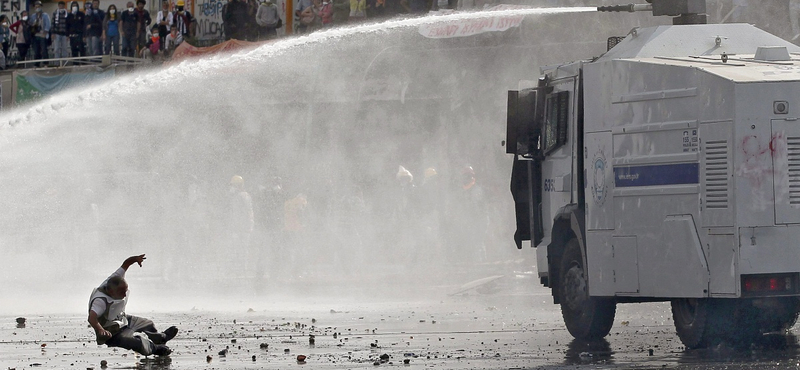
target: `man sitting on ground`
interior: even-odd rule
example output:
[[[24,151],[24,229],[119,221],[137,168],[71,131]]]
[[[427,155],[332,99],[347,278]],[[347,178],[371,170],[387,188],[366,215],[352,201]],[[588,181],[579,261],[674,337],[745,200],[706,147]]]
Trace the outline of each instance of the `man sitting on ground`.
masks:
[[[144,254],[136,256],[131,256],[124,261],[121,267],[93,291],[89,303],[89,312],[88,321],[95,331],[98,344],[105,344],[110,347],[119,347],[132,350],[146,356],[152,355],[167,356],[172,351],[164,344],[175,336],[179,330],[173,325],[161,333],[157,331],[152,320],[125,314],[128,294],[128,285],[124,277],[126,271],[133,263],[138,263],[140,267],[145,258]]]

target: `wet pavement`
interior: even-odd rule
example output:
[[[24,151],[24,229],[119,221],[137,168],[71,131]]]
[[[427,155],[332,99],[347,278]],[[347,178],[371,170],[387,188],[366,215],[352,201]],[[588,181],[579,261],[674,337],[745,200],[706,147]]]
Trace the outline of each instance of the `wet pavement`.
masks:
[[[129,312],[153,319],[160,329],[176,324],[182,331],[169,343],[174,352],[167,358],[146,358],[130,351],[97,346],[83,314],[77,312],[49,315],[0,315],[0,369],[101,369],[103,360],[109,369],[285,369],[289,368],[344,369],[387,367],[409,369],[565,369],[668,368],[691,369],[771,369],[800,368],[800,348],[793,334],[771,335],[745,348],[731,348],[724,345],[701,351],[685,351],[674,331],[668,303],[619,304],[614,327],[607,339],[588,344],[573,340],[563,326],[558,305],[553,305],[548,290],[537,285],[532,273],[518,273],[504,276],[492,283],[454,295],[459,285],[441,287],[440,297],[416,302],[402,301],[359,299],[330,300],[311,298],[299,302],[281,303],[281,298],[268,295],[246,298],[220,295],[216,298],[225,311],[197,306],[174,312],[135,312],[129,303]],[[26,316],[25,327],[16,324],[16,316]],[[304,362],[297,362],[298,355],[306,356]],[[137,296],[155,294],[146,290]],[[207,307],[218,307],[208,302]]]

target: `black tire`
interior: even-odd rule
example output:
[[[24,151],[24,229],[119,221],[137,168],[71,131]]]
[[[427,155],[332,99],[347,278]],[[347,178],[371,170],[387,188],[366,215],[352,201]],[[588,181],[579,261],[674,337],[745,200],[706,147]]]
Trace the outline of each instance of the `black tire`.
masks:
[[[590,297],[588,293],[588,278],[579,243],[573,238],[567,242],[560,266],[558,287],[560,295],[562,315],[568,330],[573,337],[580,340],[595,340],[607,336],[613,325],[616,307],[616,301],[612,298],[606,298]]]
[[[717,344],[726,339],[737,339],[737,335],[752,337],[750,331],[743,327],[736,325],[736,319],[739,315],[738,302],[732,299],[689,298],[673,299],[671,303],[674,323],[677,333],[683,344],[689,349],[705,348]]]
[[[674,299],[671,303],[673,319],[677,334],[686,348],[690,349],[703,348],[707,346],[711,343],[711,318],[713,315],[712,301],[709,299],[701,299],[683,298],[681,299]]]

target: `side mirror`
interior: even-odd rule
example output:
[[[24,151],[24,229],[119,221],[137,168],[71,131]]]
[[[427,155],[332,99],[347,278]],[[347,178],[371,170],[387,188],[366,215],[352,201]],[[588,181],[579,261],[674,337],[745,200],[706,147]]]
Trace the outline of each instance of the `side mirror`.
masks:
[[[535,124],[535,119],[537,99],[537,88],[530,88],[517,91],[514,90],[508,91],[507,116],[506,149],[506,153],[526,156],[530,156],[536,152],[538,144],[538,128]]]

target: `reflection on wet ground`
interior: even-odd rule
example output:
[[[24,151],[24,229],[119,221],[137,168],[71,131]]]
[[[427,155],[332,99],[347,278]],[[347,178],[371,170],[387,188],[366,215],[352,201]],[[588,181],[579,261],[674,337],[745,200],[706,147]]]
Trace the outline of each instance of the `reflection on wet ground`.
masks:
[[[769,334],[748,345],[732,346],[723,344],[704,350],[685,350],[675,333],[668,303],[619,305],[615,324],[609,336],[600,341],[586,342],[572,339],[564,327],[560,312],[547,291],[534,286],[530,278],[519,280],[505,278],[490,292],[471,291],[461,295],[442,294],[439,299],[420,302],[369,302],[365,300],[315,301],[291,304],[274,297],[255,299],[225,298],[227,311],[204,310],[202,304],[186,298],[187,307],[200,306],[183,312],[143,314],[163,328],[174,324],[182,330],[170,344],[174,352],[167,358],[137,356],[134,352],[97,346],[83,316],[77,313],[65,315],[27,315],[24,327],[15,319],[20,315],[0,316],[0,369],[102,369],[100,361],[107,361],[109,369],[164,370],[205,369],[283,369],[298,366],[297,355],[307,356],[304,367],[316,369],[363,369],[397,365],[407,369],[662,369],[773,369],[800,368],[800,345],[795,334]],[[316,336],[314,345],[308,343],[311,334]]]

